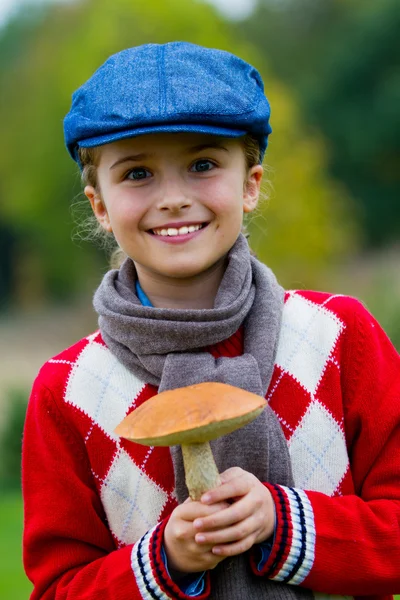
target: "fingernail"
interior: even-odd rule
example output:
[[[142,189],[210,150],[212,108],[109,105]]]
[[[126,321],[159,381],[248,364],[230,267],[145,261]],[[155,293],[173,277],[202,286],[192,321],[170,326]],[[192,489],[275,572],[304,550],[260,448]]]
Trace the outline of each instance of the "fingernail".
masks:
[[[205,494],[201,497],[201,501],[205,503],[209,503],[211,500],[211,496],[209,494]]]
[[[215,547],[212,549],[212,553],[219,555],[221,554],[221,549],[219,547]]]
[[[201,543],[205,542],[205,536],[201,534],[197,534],[195,537],[195,541],[199,543]]]
[[[200,519],[196,519],[193,523],[194,527],[198,529],[202,528],[203,524],[203,521]]]

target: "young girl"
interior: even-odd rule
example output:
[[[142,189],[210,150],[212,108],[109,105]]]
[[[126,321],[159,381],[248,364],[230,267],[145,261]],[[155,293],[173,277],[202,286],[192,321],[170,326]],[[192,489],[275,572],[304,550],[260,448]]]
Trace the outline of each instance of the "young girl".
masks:
[[[86,194],[100,227],[114,238],[127,257],[120,268],[108,271],[93,298],[101,329],[45,363],[36,379],[28,407],[23,446],[23,489],[25,504],[24,557],[26,571],[34,586],[32,600],[121,600],[183,598],[289,598],[333,595],[385,598],[400,590],[400,359],[383,330],[356,299],[310,291],[283,291],[269,269],[252,256],[241,230],[243,214],[256,209],[262,176],[262,161],[270,134],[269,107],[260,76],[253,67],[231,54],[180,42],[132,48],[114,55],[74,94],[72,106],[65,120],[66,145],[83,172]],[[265,396],[270,406],[251,425],[212,443],[223,483],[196,502],[187,499],[179,448],[147,448],[118,438],[113,430],[126,415],[160,391],[201,381],[223,381]]]

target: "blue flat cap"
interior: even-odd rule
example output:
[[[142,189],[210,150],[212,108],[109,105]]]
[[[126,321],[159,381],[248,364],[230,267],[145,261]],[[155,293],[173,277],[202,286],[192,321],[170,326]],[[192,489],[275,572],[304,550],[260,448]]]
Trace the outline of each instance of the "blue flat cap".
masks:
[[[110,57],[73,95],[71,108],[64,120],[65,143],[72,158],[78,162],[78,148],[99,146],[119,140],[150,133],[165,132],[195,132],[230,137],[239,137],[249,133],[259,140],[262,159],[265,152],[271,128],[269,124],[270,106],[264,94],[264,86],[260,75],[254,67],[231,53],[184,42],[172,42],[163,45],[148,44],[124,50]]]

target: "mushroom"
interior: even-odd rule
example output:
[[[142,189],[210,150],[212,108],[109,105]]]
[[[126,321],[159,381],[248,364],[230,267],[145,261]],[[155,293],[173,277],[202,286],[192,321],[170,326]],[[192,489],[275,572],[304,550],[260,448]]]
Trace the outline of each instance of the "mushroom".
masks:
[[[150,446],[164,446],[181,445],[184,464],[186,485],[192,500],[199,500],[203,493],[219,485],[221,480],[211,451],[209,441],[231,432],[251,422],[261,413],[267,401],[262,397],[234,386],[215,382],[205,382],[162,392],[145,402],[122,420],[115,430],[116,435],[137,443]]]

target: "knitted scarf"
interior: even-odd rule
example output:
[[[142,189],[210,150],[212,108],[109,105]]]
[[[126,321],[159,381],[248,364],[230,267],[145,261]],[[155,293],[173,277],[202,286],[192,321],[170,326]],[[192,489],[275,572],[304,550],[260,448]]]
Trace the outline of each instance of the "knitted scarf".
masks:
[[[271,379],[280,328],[284,294],[271,270],[251,256],[247,241],[241,233],[227,256],[227,266],[212,309],[169,309],[143,306],[135,294],[136,272],[132,259],[126,259],[119,270],[111,270],[104,277],[94,296],[94,306],[99,315],[99,326],[104,340],[109,348],[126,367],[141,379],[157,386],[161,391],[207,381],[225,382],[265,397]],[[279,423],[271,409],[267,407],[256,420],[239,430],[210,443],[220,473],[232,466],[238,466],[252,473],[262,481],[287,485],[294,485],[287,445]],[[247,558],[241,555],[222,562],[212,572],[212,599],[225,600],[271,598],[284,599],[302,597],[308,594],[303,590],[254,576],[250,571]],[[215,358],[203,348],[228,339],[244,323],[244,352],[242,356],[231,358]],[[182,455],[179,447],[172,447],[171,452],[174,468],[176,493],[179,503],[187,498]]]

